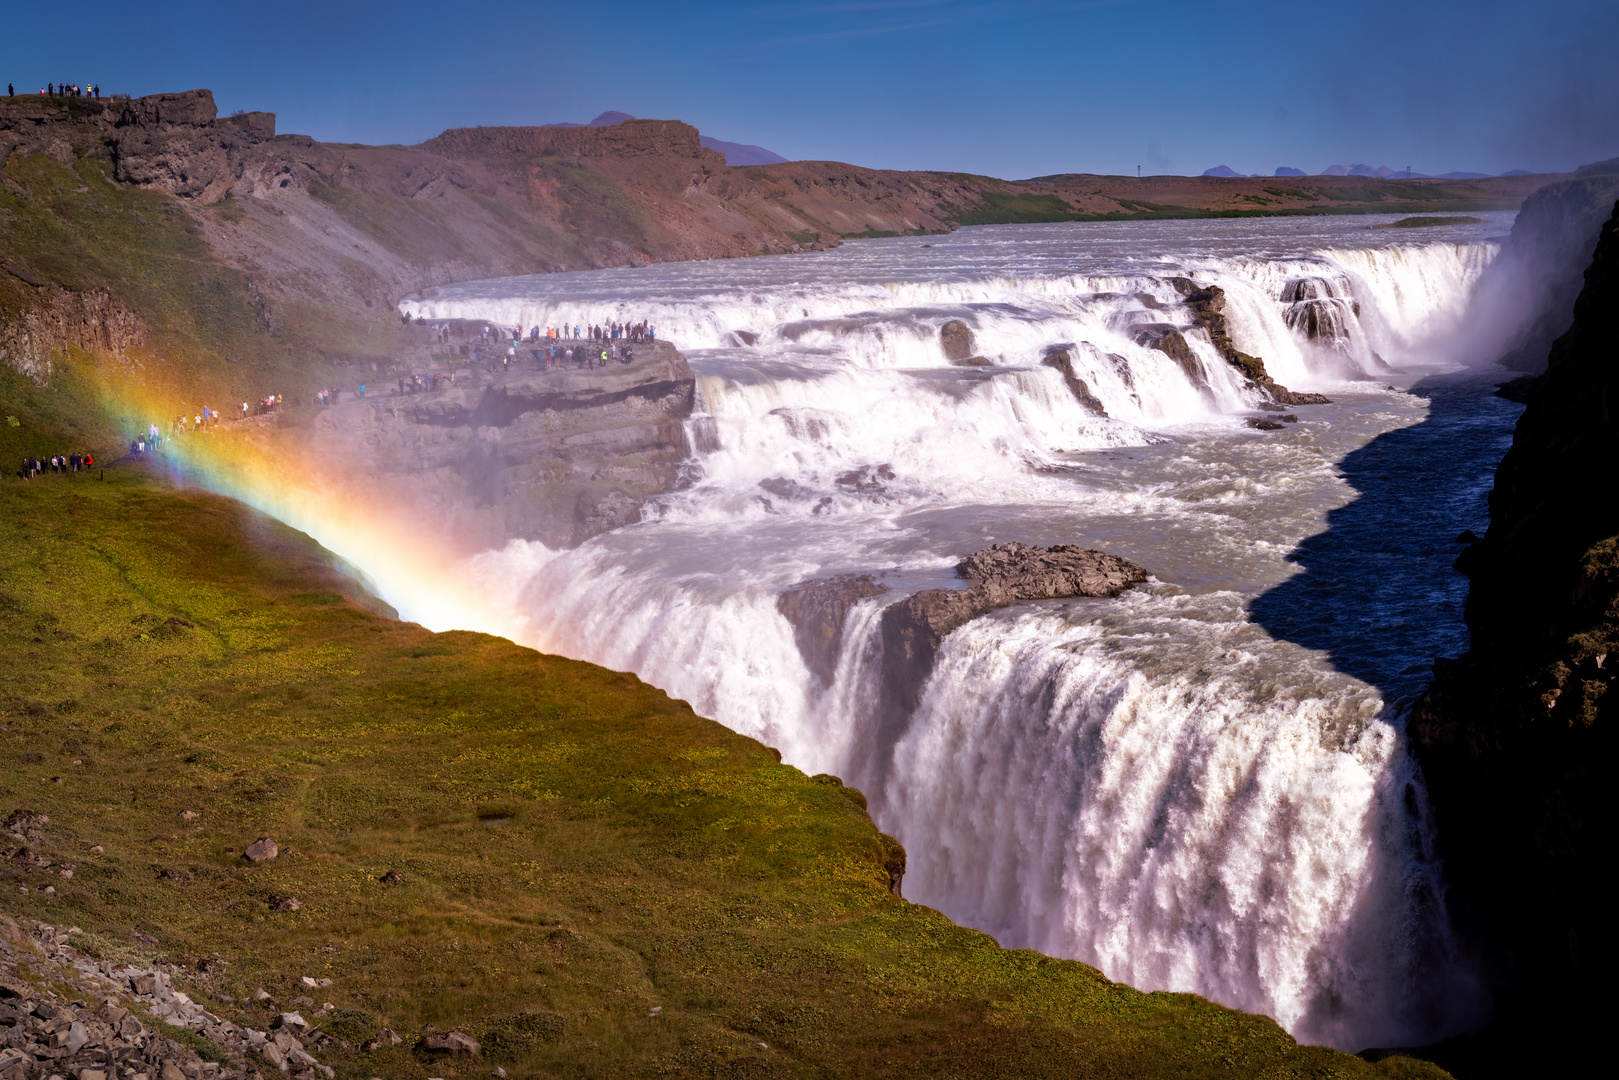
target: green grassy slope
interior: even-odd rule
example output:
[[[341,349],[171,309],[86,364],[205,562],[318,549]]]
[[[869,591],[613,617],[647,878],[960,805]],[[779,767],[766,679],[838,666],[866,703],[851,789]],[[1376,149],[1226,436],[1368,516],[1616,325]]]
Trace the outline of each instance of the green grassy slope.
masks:
[[[330,349],[386,355],[391,340],[354,313],[338,307],[279,317],[272,332],[247,274],[215,257],[196,223],[174,197],[113,183],[107,161],[83,157],[69,166],[41,155],[18,155],[8,161],[0,194],[0,254],[60,289],[76,294],[104,289],[118,305],[137,314],[148,331],[144,343],[128,351],[128,365],[74,348],[58,354],[49,386],[36,386],[0,362],[0,463],[10,470],[21,453],[90,450],[104,457],[126,442],[134,423],[169,417],[157,408],[197,411],[204,403],[223,408],[273,392],[303,393],[319,386],[356,378],[324,353]],[[52,293],[0,272],[0,322],[16,320],[50,302]],[[234,207],[227,201],[202,213],[229,214]],[[21,428],[5,425],[4,416],[18,417]]]
[[[498,1062],[517,1076],[1326,1076],[1441,1075],[1400,1059],[1375,1066],[1325,1049],[1299,1047],[1270,1020],[1226,1010],[1190,995],[1136,992],[1080,964],[1009,949],[887,892],[894,845],[875,830],[857,793],[777,763],[775,752],[703,718],[635,678],[470,633],[436,634],[380,616],[312,541],[225,498],[170,490],[129,466],[98,480],[61,478],[0,482],[0,809],[28,806],[52,818],[42,854],[75,866],[70,880],[0,861],[0,891],[10,912],[82,929],[81,946],[109,958],[131,953],[139,929],[175,964],[217,955],[226,965],[197,992],[216,1011],[262,1027],[266,1014],[244,1003],[259,985],[286,1003],[299,976],[332,977],[333,1032],[358,1044],[386,1024],[408,1037],[405,1046],[333,1061],[347,1077],[484,1075]],[[410,1039],[430,1023],[484,1039],[484,1058],[460,1066],[417,1056]],[[275,862],[247,865],[241,851],[263,834],[284,846]],[[302,909],[275,910],[290,895]]]

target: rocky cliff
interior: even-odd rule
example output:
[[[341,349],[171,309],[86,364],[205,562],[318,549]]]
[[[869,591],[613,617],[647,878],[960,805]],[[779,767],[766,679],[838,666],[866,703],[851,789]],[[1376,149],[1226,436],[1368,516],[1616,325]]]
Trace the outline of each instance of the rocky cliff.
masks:
[[[1536,374],[1544,370],[1552,344],[1567,326],[1598,236],[1619,194],[1619,158],[1581,167],[1572,178],[1545,185],[1525,200],[1492,276],[1500,281],[1504,295],[1490,298],[1490,303],[1510,306],[1520,321],[1502,347],[1501,363],[1515,370]]]
[[[692,410],[695,380],[683,356],[671,344],[637,346],[633,362],[595,370],[539,371],[530,360],[525,371],[497,376],[460,373],[455,385],[420,393],[402,393],[397,386],[321,410],[313,424],[313,460],[333,464],[332,482],[341,489],[344,476],[362,476],[370,496],[427,522],[463,555],[501,546],[511,538],[537,539],[553,547],[568,546],[638,519],[646,498],[673,488],[685,450],[682,423]]]
[[[1512,448],[1497,470],[1489,531],[1457,564],[1473,579],[1465,615],[1473,638],[1466,656],[1436,664],[1436,680],[1414,710],[1408,730],[1432,795],[1458,923],[1484,950],[1500,1014],[1494,1027],[1458,1066],[1463,1074],[1506,1075],[1548,1068],[1550,1059],[1578,1057],[1604,1029],[1603,986],[1609,977],[1612,929],[1606,903],[1606,784],[1614,767],[1614,727],[1619,700],[1610,690],[1619,666],[1619,363],[1619,212],[1611,203],[1568,328],[1551,349],[1547,369],[1518,424]]]

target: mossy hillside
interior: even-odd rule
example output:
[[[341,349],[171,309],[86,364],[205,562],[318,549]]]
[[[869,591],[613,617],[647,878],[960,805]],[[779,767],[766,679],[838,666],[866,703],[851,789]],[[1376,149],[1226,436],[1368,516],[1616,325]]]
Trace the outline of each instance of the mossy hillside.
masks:
[[[51,816],[43,855],[73,865],[72,879],[0,863],[10,912],[82,929],[81,944],[111,958],[142,951],[189,967],[217,955],[224,972],[183,978],[213,1010],[262,1028],[268,1016],[245,1003],[259,985],[286,1005],[300,976],[332,977],[330,1030],[358,1045],[385,1024],[411,1038],[429,1024],[471,1032],[488,1047],[479,1063],[428,1061],[410,1046],[333,1058],[349,1077],[482,1075],[497,1062],[517,1076],[1374,1076],[1399,1068],[1296,1045],[1274,1023],[1179,994],[1140,994],[1082,965],[1009,949],[887,892],[890,849],[850,791],[779,764],[773,751],[707,720],[632,677],[470,633],[436,634],[382,617],[310,540],[223,497],[171,491],[126,466],[100,480],[61,478],[0,484],[0,646],[11,661],[0,675],[0,800]],[[239,853],[261,834],[284,845],[275,862],[249,866]]]
[[[4,169],[9,185],[0,188],[0,252],[51,284],[76,293],[104,289],[120,304],[137,314],[150,332],[142,345],[130,350],[125,363],[86,352],[59,357],[73,370],[70,375],[99,395],[103,422],[128,437],[127,428],[207,405],[224,408],[271,393],[305,395],[320,386],[354,379],[344,366],[327,359],[330,353],[386,356],[394,342],[355,314],[332,306],[269,313],[247,275],[219,260],[209,248],[200,225],[173,196],[113,183],[106,160],[82,157],[68,166],[42,155],[13,156]],[[33,394],[9,379],[0,382],[0,417],[26,408],[58,425],[85,423],[87,398],[53,383],[44,394]],[[49,293],[0,273],[0,319],[13,319],[49,300]],[[242,212],[230,200],[198,213],[228,215]]]

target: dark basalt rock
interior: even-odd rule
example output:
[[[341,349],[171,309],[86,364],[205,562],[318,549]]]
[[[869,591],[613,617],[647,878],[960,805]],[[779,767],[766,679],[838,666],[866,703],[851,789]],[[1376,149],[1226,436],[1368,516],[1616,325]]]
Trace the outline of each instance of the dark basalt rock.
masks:
[[[1216,286],[1186,289],[1180,284],[1191,285],[1186,279],[1169,279],[1185,296],[1185,305],[1192,314],[1196,325],[1203,330],[1223,357],[1246,376],[1253,385],[1265,391],[1276,403],[1293,406],[1331,403],[1330,399],[1320,394],[1292,392],[1268,375],[1263,360],[1237,350],[1230,338],[1224,313],[1225,295],[1223,290]]]
[[[833,681],[841,648],[844,625],[849,611],[858,601],[887,591],[887,586],[877,581],[869,574],[847,574],[806,581],[787,590],[778,597],[777,608],[794,628],[795,641],[810,670],[827,686]]]
[[[1092,392],[1086,381],[1075,374],[1071,353],[1065,349],[1055,348],[1048,351],[1041,361],[1045,365],[1053,368],[1061,373],[1069,390],[1081,405],[1096,415],[1103,417],[1108,415],[1104,405]]]
[[[1173,327],[1160,331],[1150,345],[1175,361],[1194,385],[1200,389],[1207,389],[1208,383],[1201,364],[1180,330]]]
[[[1524,375],[1499,384],[1494,395],[1520,404],[1527,404],[1541,383],[1541,375]]]
[[[1246,420],[1246,426],[1259,430],[1281,430],[1284,425],[1275,421],[1261,418],[1250,418]]]
[[[1619,368],[1614,328],[1619,306],[1619,212],[1617,206],[1603,228],[1568,330],[1551,349],[1548,367],[1518,423],[1512,447],[1497,469],[1486,536],[1463,552],[1457,566],[1473,579],[1465,610],[1472,648],[1461,659],[1436,661],[1434,683],[1412,709],[1408,732],[1427,784],[1451,891],[1446,898],[1454,919],[1490,965],[1485,979],[1496,988],[1497,1016],[1458,1075],[1578,1074],[1577,1061],[1599,1054],[1606,1025],[1611,942],[1610,828],[1615,722],[1619,717],[1619,529]],[[1550,1048],[1540,1035],[1552,1025],[1569,1034]]]
[[[1147,580],[1147,572],[1135,563],[1103,552],[1065,544],[1046,549],[1011,541],[974,553],[957,566],[957,575],[976,584],[963,590],[927,589],[889,607],[883,615],[884,671],[884,696],[895,695],[890,705],[907,717],[913,712],[940,643],[952,630],[989,611],[1018,602],[1075,597],[1112,597]]]
[[[967,324],[961,320],[950,320],[940,328],[940,341],[946,360],[954,364],[968,359],[974,355],[973,335]]]

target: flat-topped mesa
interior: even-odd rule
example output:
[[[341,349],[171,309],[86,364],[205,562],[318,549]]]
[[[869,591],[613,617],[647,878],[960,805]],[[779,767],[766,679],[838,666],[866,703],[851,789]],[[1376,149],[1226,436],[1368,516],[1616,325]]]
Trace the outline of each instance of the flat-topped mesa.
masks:
[[[725,155],[701,146],[699,129],[685,123],[671,120],[632,120],[605,127],[509,126],[450,129],[419,145],[419,149],[446,155],[538,157],[550,156],[590,158],[613,157],[666,157],[688,158],[713,166],[726,166]]]

